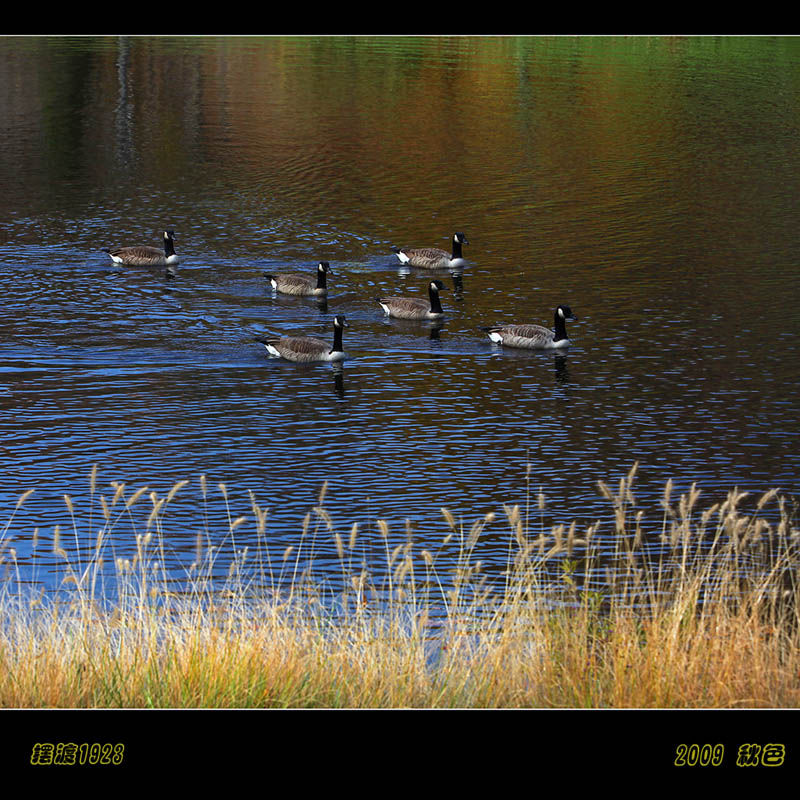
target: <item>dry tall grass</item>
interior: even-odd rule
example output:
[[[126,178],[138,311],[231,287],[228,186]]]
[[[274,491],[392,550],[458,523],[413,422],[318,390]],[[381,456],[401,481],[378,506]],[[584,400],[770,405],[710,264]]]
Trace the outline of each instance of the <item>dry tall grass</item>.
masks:
[[[54,528],[51,545],[63,563],[64,590],[58,598],[24,592],[24,577],[8,535],[12,521],[30,493],[23,495],[0,535],[0,554],[9,572],[0,596],[0,706],[23,708],[222,708],[571,707],[592,708],[797,707],[800,703],[800,648],[798,644],[798,532],[788,500],[772,490],[756,500],[733,490],[723,502],[701,509],[696,485],[673,501],[671,481],[665,488],[654,536],[633,493],[635,466],[614,491],[602,481],[597,486],[610,503],[609,517],[580,532],[575,525],[546,528],[536,519],[546,506],[542,493],[481,518],[467,528],[445,509],[441,545],[417,551],[411,531],[396,544],[385,521],[375,523],[385,562],[379,575],[365,569],[359,555],[360,528],[339,530],[324,507],[324,487],[296,542],[278,557],[266,546],[268,514],[251,493],[248,518],[225,515],[226,537],[233,555],[226,579],[214,578],[219,551],[211,547],[207,519],[182,591],[177,591],[164,570],[168,506],[188,482],[177,483],[166,496],[113,483],[109,495],[98,492],[93,469],[88,530],[100,523],[91,557],[67,556],[61,525]],[[341,576],[336,590],[314,575],[313,555],[324,541],[335,551]],[[488,535],[494,548],[504,536],[505,570],[487,569],[476,557]],[[65,495],[71,540],[82,540],[80,515]],[[115,541],[131,536],[137,547],[133,559],[114,558]],[[148,497],[152,504],[142,530],[137,530],[131,511]],[[114,603],[105,603],[109,556],[116,582]],[[249,525],[248,540],[265,544],[250,550],[238,547]],[[616,543],[613,554],[598,544],[603,535]],[[216,487],[227,507],[227,488]],[[204,504],[210,491],[201,477]]]

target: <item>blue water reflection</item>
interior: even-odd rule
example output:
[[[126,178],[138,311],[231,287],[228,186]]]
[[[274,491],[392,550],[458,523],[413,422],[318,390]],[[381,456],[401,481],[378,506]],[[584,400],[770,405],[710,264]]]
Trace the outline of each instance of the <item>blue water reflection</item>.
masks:
[[[526,503],[529,484],[549,498],[542,525],[591,523],[610,512],[595,483],[618,480],[638,460],[638,498],[658,529],[660,493],[668,477],[684,488],[697,480],[710,500],[732,488],[798,490],[798,236],[794,203],[800,170],[795,154],[797,40],[781,39],[560,39],[534,38],[48,39],[2,40],[4,145],[0,158],[0,291],[1,505],[10,513],[21,491],[36,488],[6,533],[21,564],[33,563],[33,530],[46,542],[56,525],[73,530],[62,495],[88,503],[86,476],[94,463],[104,492],[113,480],[165,494],[176,481],[190,479],[191,501],[172,503],[164,524],[169,565],[180,576],[201,528],[198,475],[228,486],[235,516],[251,514],[249,490],[270,510],[268,533],[278,563],[327,481],[326,508],[339,529],[373,531],[381,518],[401,542],[409,519],[422,547],[443,538],[442,505],[469,522],[506,504]],[[427,277],[399,265],[390,247],[410,243],[446,247],[454,229],[468,232],[464,274],[447,275],[442,325],[387,320],[373,300],[382,294],[425,294]],[[480,327],[501,322],[551,323],[554,306],[567,301],[580,319],[568,328],[574,343],[564,354],[505,350],[489,342]],[[288,364],[268,357],[255,334],[286,333],[327,337],[337,312],[348,316],[344,367]],[[114,266],[101,248],[131,243],[156,244],[163,228],[175,229],[182,262],[175,272]],[[272,294],[262,275],[267,270],[307,271],[324,258],[334,268],[327,303]],[[64,536],[63,547],[89,557],[94,526],[85,507],[78,538]],[[499,570],[506,556],[507,539],[488,530],[484,560]],[[41,547],[36,581],[51,584],[58,560]],[[228,511],[214,499],[213,533],[224,541]],[[133,558],[135,534],[115,542],[114,556]],[[334,558],[329,530],[318,563]]]

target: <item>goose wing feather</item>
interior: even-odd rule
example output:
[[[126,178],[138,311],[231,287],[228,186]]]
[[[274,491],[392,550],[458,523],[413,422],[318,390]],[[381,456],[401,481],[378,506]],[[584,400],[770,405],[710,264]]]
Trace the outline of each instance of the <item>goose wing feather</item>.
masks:
[[[412,266],[429,267],[435,267],[441,264],[447,265],[451,259],[451,255],[447,251],[437,248],[411,248],[400,251],[405,254]]]
[[[554,339],[554,332],[543,326],[532,324],[513,324],[515,325],[500,326],[490,329],[490,333],[498,334],[504,343],[515,346],[533,348],[551,345]]]
[[[416,319],[429,316],[431,312],[430,302],[421,298],[399,297],[379,298],[379,303],[389,315],[399,318]]]
[[[135,265],[164,265],[166,262],[166,257],[164,251],[155,247],[145,246],[133,246],[105,250],[114,260],[124,264]]]
[[[285,358],[296,361],[311,360],[323,360],[331,353],[331,347],[328,342],[312,337],[300,337],[285,336],[268,339],[267,344],[272,346]]]
[[[278,290],[284,293],[300,295],[314,293],[316,286],[316,280],[304,275],[296,274],[279,274],[271,278],[275,283]]]

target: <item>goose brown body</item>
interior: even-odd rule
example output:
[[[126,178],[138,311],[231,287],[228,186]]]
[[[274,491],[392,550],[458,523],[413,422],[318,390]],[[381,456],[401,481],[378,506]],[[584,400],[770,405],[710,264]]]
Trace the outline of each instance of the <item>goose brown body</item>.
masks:
[[[281,293],[300,296],[315,296],[322,297],[327,296],[327,274],[331,271],[328,262],[320,262],[317,268],[316,277],[293,273],[278,274],[274,275],[265,273],[265,276],[275,290]]]
[[[179,259],[174,249],[174,233],[166,230],[163,235],[164,243],[163,249],[150,246],[130,246],[104,250],[116,264],[131,266],[167,266],[179,263]]]
[[[493,342],[511,347],[533,349],[549,349],[565,347],[569,345],[570,341],[566,333],[565,319],[578,320],[569,307],[561,305],[556,308],[554,315],[554,331],[537,324],[514,324],[484,328]]]
[[[452,238],[452,253],[439,248],[428,247],[416,248],[392,248],[401,263],[411,266],[426,269],[451,269],[461,267],[465,264],[462,253],[462,245],[469,243],[464,233],[456,232]]]
[[[444,315],[439,296],[439,292],[445,288],[443,283],[437,279],[429,283],[429,299],[410,297],[389,297],[381,298],[377,301],[387,315],[395,318],[415,320],[434,319],[441,319]]]
[[[342,346],[342,329],[347,326],[345,316],[336,316],[334,320],[334,332],[333,345],[326,341],[315,337],[299,336],[288,336],[258,337],[257,341],[261,342],[272,355],[296,362],[341,361],[345,356]]]

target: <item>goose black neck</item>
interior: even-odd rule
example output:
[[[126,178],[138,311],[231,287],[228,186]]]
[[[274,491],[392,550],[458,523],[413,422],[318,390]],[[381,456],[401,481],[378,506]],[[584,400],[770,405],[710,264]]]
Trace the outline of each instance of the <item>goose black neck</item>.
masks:
[[[165,256],[169,257],[175,254],[174,243],[172,239],[168,237],[164,237],[164,242]]]
[[[326,288],[327,284],[327,271],[320,269],[318,269],[317,274],[317,283],[316,288],[321,289]]]
[[[460,240],[456,237],[453,238],[452,253],[452,259],[462,258],[462,244]]]
[[[438,291],[433,288],[433,286],[429,286],[429,294],[431,309],[432,313],[443,313],[443,309],[441,303]]]
[[[343,352],[343,347],[342,343],[343,335],[343,327],[336,325],[334,327],[334,336],[332,352]]]
[[[560,341],[568,338],[566,331],[566,327],[565,318],[563,317],[556,311],[554,317],[555,336],[554,341]]]

